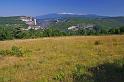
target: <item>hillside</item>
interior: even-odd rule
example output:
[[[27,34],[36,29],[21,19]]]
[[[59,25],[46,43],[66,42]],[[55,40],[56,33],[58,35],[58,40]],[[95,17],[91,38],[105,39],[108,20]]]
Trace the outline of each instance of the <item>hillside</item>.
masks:
[[[124,26],[124,17],[110,17],[106,18],[94,18],[96,19],[88,18],[67,18],[68,21],[66,22],[61,22],[53,24],[48,27],[53,28],[61,30],[68,30],[66,29],[74,25],[81,24],[93,24],[97,26],[99,28],[103,29],[107,29],[107,30],[111,28],[117,28],[123,26]]]
[[[0,17],[0,29],[2,27],[7,28],[5,27],[10,28],[11,27],[16,28],[17,27],[26,28],[28,26],[24,23],[26,22],[21,21],[19,16],[15,16],[11,17]]]
[[[84,15],[71,13],[55,13],[51,14],[39,16],[35,17],[38,19],[38,22],[43,23],[47,26],[45,27],[49,26],[47,27],[50,28],[61,30],[65,30],[64,31],[68,29],[69,27],[80,24],[93,24],[97,26],[98,28],[107,30],[113,28],[117,28],[123,26],[124,26],[124,18],[123,16],[113,17],[106,16],[102,16],[91,14]],[[44,28],[44,25],[40,25],[43,26]]]
[[[5,17],[0,17],[0,40],[4,40],[21,39],[26,39],[35,38],[44,37],[61,36],[65,36],[88,35],[98,35],[119,34],[123,34],[124,32],[124,17],[110,17],[104,18],[104,16],[90,15],[80,15],[68,14],[64,14],[62,18],[58,19],[54,18],[56,19],[49,18],[51,19],[37,19],[34,21],[35,18],[26,16],[22,17],[24,16]]]
[[[111,36],[77,36],[67,37],[45,38],[33,39],[21,40],[1,41],[0,44],[0,51],[4,49],[5,50],[9,50],[13,46],[15,46],[21,48],[21,50],[25,52],[23,56],[24,57],[8,56],[0,57],[0,82],[52,82],[123,82],[124,80],[124,73],[123,68],[124,62],[122,61],[124,60],[113,63],[115,62],[113,61],[120,60],[124,57],[124,35],[115,35]],[[16,48],[16,54],[18,50]],[[99,70],[95,69],[98,68]],[[93,78],[88,78],[91,77]]]

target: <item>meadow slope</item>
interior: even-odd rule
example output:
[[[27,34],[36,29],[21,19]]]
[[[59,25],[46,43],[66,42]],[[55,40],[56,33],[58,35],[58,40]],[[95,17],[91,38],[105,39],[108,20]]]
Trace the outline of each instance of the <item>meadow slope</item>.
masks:
[[[0,57],[0,82],[60,82],[54,79],[53,79],[60,71],[64,72],[65,80],[65,82],[73,82],[71,76],[72,72],[74,69],[75,65],[79,64],[83,65],[87,67],[91,67],[108,62],[112,63],[115,59],[120,59],[124,57],[124,35],[114,35],[112,36],[80,36],[62,37],[42,38],[37,39],[17,40],[4,41],[0,41],[0,49],[9,49],[13,46],[16,46],[21,48],[22,50],[29,51],[29,53],[25,53],[25,56],[23,57],[18,57],[10,56]]]

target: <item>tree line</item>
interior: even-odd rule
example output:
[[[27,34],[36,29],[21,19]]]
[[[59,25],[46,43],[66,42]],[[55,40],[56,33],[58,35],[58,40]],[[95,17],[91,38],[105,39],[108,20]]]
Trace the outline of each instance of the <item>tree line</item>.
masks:
[[[99,35],[114,34],[123,34],[124,32],[124,25],[123,27],[117,28],[113,28],[106,30],[107,29],[102,29],[95,27],[97,28],[91,29],[80,29],[75,31],[71,31],[67,30],[68,31],[62,31],[55,29],[49,29],[51,28],[47,29],[41,30],[42,29],[36,30],[31,29],[26,31],[21,29],[21,28],[18,27],[14,28],[10,27],[12,28],[5,27],[1,27],[0,30],[0,40],[5,40],[20,39],[25,39],[34,38],[45,37],[49,37],[62,36],[66,36],[81,35]]]

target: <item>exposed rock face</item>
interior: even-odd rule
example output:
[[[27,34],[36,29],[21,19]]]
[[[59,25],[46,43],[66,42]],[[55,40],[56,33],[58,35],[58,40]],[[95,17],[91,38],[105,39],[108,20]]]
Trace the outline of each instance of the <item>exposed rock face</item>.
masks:
[[[22,16],[24,17],[20,17],[20,19],[30,26],[32,26],[36,25],[36,19],[32,18],[34,17]]]
[[[95,25],[93,24],[77,24],[77,25],[69,27],[68,30],[72,30],[85,29],[93,29]]]
[[[35,18],[27,16],[22,16],[24,17],[20,17],[21,20],[25,22],[28,26],[28,28],[23,30],[28,30],[32,29],[36,30],[40,29],[40,26],[37,26],[37,20]]]

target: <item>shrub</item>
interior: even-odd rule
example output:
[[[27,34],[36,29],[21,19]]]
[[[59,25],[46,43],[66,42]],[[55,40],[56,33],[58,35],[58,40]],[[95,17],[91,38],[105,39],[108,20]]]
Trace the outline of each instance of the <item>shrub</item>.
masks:
[[[101,64],[100,64],[94,67],[89,68],[89,72],[91,73],[93,77],[92,78],[94,82],[124,82],[124,60],[123,59],[121,60],[117,60],[112,63],[108,63],[110,62],[106,63],[108,62]]]
[[[99,41],[94,41],[96,42],[93,44],[98,45],[103,44]]]
[[[77,64],[75,67],[75,68],[72,74],[74,82],[88,82],[89,81],[91,77],[89,73],[87,72],[87,68],[84,66]]]
[[[124,58],[120,59],[122,60],[117,60],[113,63],[116,65],[120,67],[124,67]]]
[[[15,46],[14,45],[11,49],[11,54],[15,56],[19,56],[17,57],[23,56],[23,52],[22,52],[21,48],[19,48]]]
[[[23,56],[24,53],[22,52],[21,48],[15,47],[17,46],[13,46],[10,50],[0,50],[0,56],[17,56],[18,57]]]
[[[63,81],[65,77],[65,75],[63,71],[59,72],[58,74],[54,75],[56,76],[52,79],[60,81],[60,82],[64,82]]]
[[[0,56],[6,56],[11,55],[11,51],[9,50],[0,50]]]

